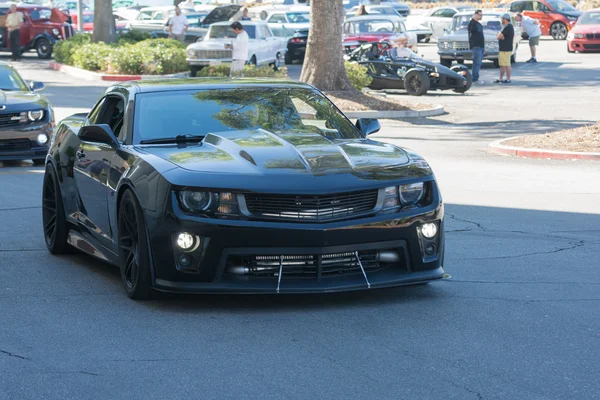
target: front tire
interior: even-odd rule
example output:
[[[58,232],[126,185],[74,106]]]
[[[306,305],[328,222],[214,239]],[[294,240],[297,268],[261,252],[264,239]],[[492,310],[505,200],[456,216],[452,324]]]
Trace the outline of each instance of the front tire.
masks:
[[[52,45],[49,40],[45,38],[40,38],[36,44],[36,51],[40,59],[50,59],[52,55]]]
[[[286,65],[290,65],[293,64],[293,59],[290,52],[289,51],[285,53],[284,61]]]
[[[431,83],[428,74],[423,71],[417,70],[412,70],[407,73],[404,78],[404,86],[406,91],[411,95],[416,96],[420,96],[426,94],[429,89]]]
[[[554,40],[565,40],[567,37],[568,33],[568,29],[566,25],[564,23],[560,22],[556,22],[551,25],[550,29],[550,33]]]
[[[47,164],[45,172],[42,191],[42,219],[45,243],[48,249],[52,254],[65,254],[70,250],[67,240],[69,231],[65,215],[59,183],[54,169],[51,164]]]
[[[465,76],[467,83],[467,85],[462,88],[458,88],[454,89],[454,92],[458,93],[462,93],[461,94],[466,92],[471,88],[472,84],[473,81],[471,72],[470,71],[466,71],[466,75]]]
[[[124,193],[119,203],[118,216],[118,235],[120,266],[122,283],[128,296],[133,299],[142,300],[150,299],[152,292],[152,282],[150,268],[150,254],[148,244],[145,221],[141,207],[132,191],[127,189]]]

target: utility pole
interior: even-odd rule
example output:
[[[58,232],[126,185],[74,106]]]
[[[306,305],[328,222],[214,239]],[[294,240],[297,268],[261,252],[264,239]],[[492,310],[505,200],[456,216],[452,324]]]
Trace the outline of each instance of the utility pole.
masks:
[[[79,32],[83,32],[83,5],[83,0],[77,0],[77,29]]]

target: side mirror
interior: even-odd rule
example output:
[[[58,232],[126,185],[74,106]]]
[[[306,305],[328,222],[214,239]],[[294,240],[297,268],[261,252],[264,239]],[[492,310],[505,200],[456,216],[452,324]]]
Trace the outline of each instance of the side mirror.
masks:
[[[116,137],[109,126],[105,124],[98,124],[96,125],[91,125],[82,127],[78,132],[78,136],[81,141],[92,142],[106,144],[110,146],[114,149],[119,148],[119,143]]]
[[[44,83],[37,81],[31,81],[29,85],[32,91],[40,91],[44,89],[45,87]]]
[[[381,125],[377,119],[365,118],[359,118],[356,123],[357,128],[366,136],[377,132],[381,129]]]

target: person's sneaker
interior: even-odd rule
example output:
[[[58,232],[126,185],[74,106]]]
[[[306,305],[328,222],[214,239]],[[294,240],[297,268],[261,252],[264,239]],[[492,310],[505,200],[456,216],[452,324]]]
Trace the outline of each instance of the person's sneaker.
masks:
[[[498,84],[500,83],[503,83],[503,81],[499,79],[497,79],[493,82]]]
[[[480,80],[476,80],[478,81],[474,81],[473,83],[480,84],[484,84],[484,81]]]
[[[511,80],[503,80],[502,83],[505,84],[510,84],[511,82]]]
[[[527,61],[525,62],[527,63],[537,63],[537,62],[536,58],[531,58]]]

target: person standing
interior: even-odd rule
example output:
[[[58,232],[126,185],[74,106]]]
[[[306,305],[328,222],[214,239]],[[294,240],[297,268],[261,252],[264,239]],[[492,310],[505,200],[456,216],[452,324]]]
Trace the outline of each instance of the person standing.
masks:
[[[21,57],[21,48],[20,31],[21,27],[24,21],[22,12],[18,12],[15,4],[10,5],[10,11],[6,18],[5,23],[9,37],[9,41],[12,54],[12,60],[15,61]]]
[[[520,23],[528,37],[531,57],[526,63],[536,63],[537,61],[536,55],[537,51],[536,46],[538,46],[542,32],[541,32],[539,20],[518,13],[515,17],[515,20]]]
[[[483,31],[483,27],[479,21],[483,18],[483,14],[482,10],[476,10],[468,25],[469,46],[472,52],[473,65],[472,70],[473,82],[483,83],[484,82],[479,80],[480,70],[483,60],[485,45],[485,40]]]
[[[503,26],[501,30],[497,35],[499,43],[499,56],[500,74],[499,79],[494,82],[498,83],[511,83],[511,58],[513,49],[514,33],[514,28],[511,23],[511,16],[507,13],[502,16],[502,24]],[[503,80],[505,72],[506,74],[506,80]]]
[[[242,21],[250,21],[251,19],[248,14],[248,9],[246,8],[243,9],[243,14],[241,18]]]
[[[237,21],[230,25],[234,32],[237,36],[233,41],[231,46],[232,50],[232,57],[231,76],[236,76],[241,75],[248,58],[248,45],[249,39],[248,35],[240,22]]]
[[[175,15],[169,19],[169,37],[184,43],[185,37],[185,33],[188,28],[188,24],[187,17],[181,13],[181,9],[177,6],[175,8]]]

